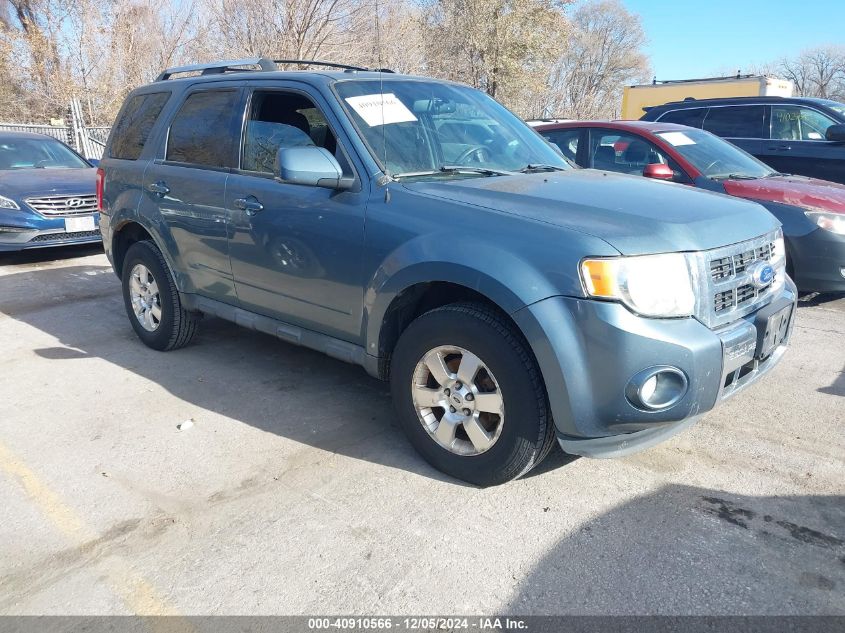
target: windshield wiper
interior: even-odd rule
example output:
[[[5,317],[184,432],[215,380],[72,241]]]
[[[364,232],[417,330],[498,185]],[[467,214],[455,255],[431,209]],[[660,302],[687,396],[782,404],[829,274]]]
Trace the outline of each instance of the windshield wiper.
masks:
[[[416,172],[407,172],[391,175],[395,179],[410,177],[419,177],[446,174],[453,174],[468,173],[485,175],[490,176],[498,176],[513,175],[514,172],[499,170],[490,168],[456,165],[444,165],[436,170],[428,170]]]
[[[712,179],[717,180],[724,180],[728,179],[733,180],[756,180],[760,177],[743,174],[729,174],[727,175],[711,176]]]
[[[567,169],[563,167],[558,166],[549,164],[528,164],[523,168],[519,170],[518,169],[519,173],[526,173],[542,171],[567,171]]]
[[[442,165],[439,170],[441,173],[475,173],[487,175],[512,175],[513,172],[502,170],[483,167],[479,167],[458,165]]]

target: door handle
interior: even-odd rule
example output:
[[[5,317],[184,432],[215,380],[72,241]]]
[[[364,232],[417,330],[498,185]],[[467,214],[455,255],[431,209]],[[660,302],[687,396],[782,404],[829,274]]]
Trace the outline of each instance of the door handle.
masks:
[[[158,181],[147,185],[147,190],[152,193],[161,196],[168,194],[170,190],[163,181]]]
[[[792,149],[791,146],[776,145],[778,146],[768,146],[767,148],[768,150],[779,151],[789,151]]]
[[[235,199],[233,203],[236,208],[242,210],[246,211],[247,215],[254,215],[264,209],[263,205],[253,196],[247,196],[249,197]]]

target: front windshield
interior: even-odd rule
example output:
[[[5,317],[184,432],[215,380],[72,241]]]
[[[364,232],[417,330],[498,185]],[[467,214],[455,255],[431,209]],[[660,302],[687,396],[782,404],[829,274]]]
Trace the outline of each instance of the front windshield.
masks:
[[[448,177],[473,175],[489,175],[531,169],[567,169],[571,167],[565,159],[522,121],[484,93],[467,87],[430,81],[374,79],[342,81],[336,84],[336,91],[374,157],[385,172],[395,177]]]
[[[7,138],[0,140],[0,170],[8,170],[42,168],[90,168],[89,164],[60,142],[51,139],[27,138]]]
[[[769,167],[749,154],[730,143],[708,132],[691,128],[681,131],[673,131],[657,132],[658,136],[671,145],[688,161],[706,177],[713,179],[740,178],[763,178],[777,173]]]

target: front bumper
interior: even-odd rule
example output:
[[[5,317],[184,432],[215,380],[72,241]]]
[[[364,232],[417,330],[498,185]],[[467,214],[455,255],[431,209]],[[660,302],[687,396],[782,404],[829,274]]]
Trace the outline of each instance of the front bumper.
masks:
[[[18,251],[32,249],[101,242],[102,238],[99,228],[99,214],[94,214],[94,230],[68,232],[65,227],[64,218],[41,219],[16,226],[0,224],[0,252]]]
[[[795,281],[800,290],[806,292],[845,292],[845,237],[818,227],[806,234],[798,236],[786,235],[787,246],[794,269]]]
[[[647,448],[688,427],[703,413],[757,381],[780,361],[790,339],[794,320],[797,292],[793,283],[788,280],[784,287],[765,307],[713,331],[693,318],[675,319],[652,319],[636,316],[620,304],[567,297],[553,297],[519,310],[514,317],[531,345],[544,377],[559,440],[565,451],[586,456],[603,457],[619,456]],[[657,411],[636,407],[626,394],[630,381],[644,370],[658,365],[680,369],[688,380],[684,395],[669,407]],[[783,341],[765,358],[758,358],[762,347],[760,327],[754,323],[760,313],[791,306],[792,312]]]

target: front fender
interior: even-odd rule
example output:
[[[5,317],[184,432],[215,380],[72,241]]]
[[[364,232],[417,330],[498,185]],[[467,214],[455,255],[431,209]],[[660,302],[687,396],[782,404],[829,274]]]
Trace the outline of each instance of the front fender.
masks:
[[[558,293],[555,283],[529,262],[516,254],[486,242],[470,240],[463,242],[458,249],[448,234],[438,232],[415,238],[405,243],[387,256],[367,284],[364,297],[364,338],[369,355],[377,355],[381,328],[390,305],[398,295],[417,284],[437,282],[446,282],[466,287],[482,294],[509,315],[530,304]]]

